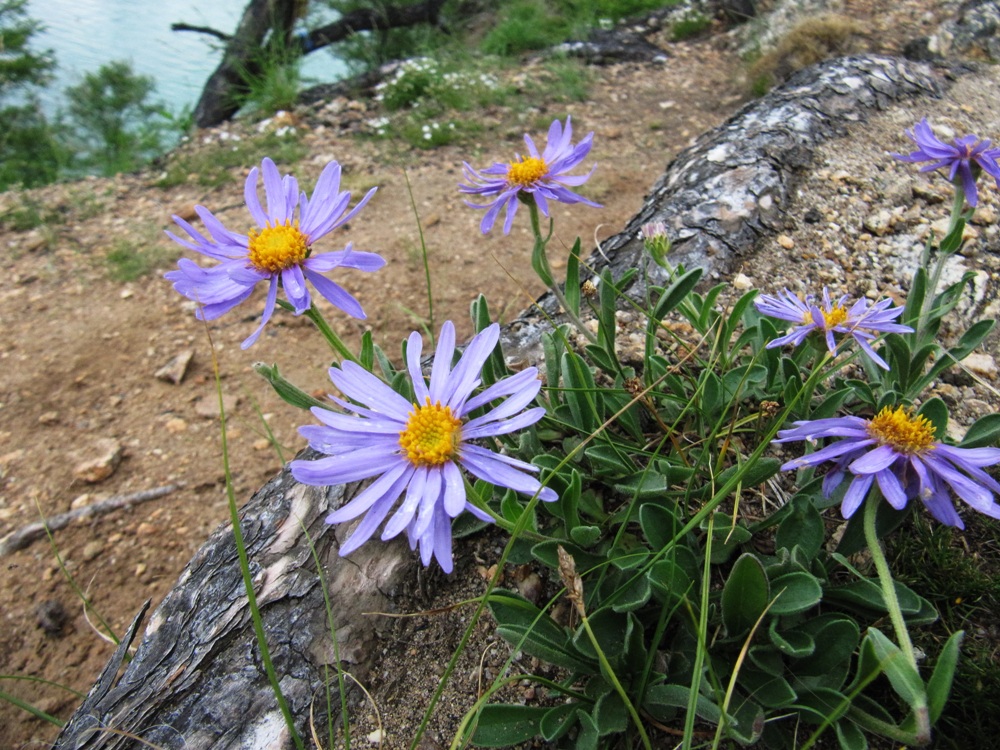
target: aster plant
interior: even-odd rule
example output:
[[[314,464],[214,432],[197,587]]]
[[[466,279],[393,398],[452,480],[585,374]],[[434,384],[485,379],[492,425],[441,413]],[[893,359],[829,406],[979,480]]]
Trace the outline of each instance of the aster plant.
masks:
[[[789,345],[798,346],[814,333],[820,336],[831,356],[837,356],[839,343],[835,334],[853,339],[869,359],[884,370],[890,369],[886,361],[875,352],[871,345],[877,334],[894,333],[913,333],[912,327],[893,322],[905,311],[903,307],[893,306],[892,300],[887,298],[870,305],[864,297],[851,303],[848,294],[833,300],[825,287],[820,301],[809,295],[803,300],[786,289],[776,295],[761,295],[754,300],[755,306],[762,314],[797,324],[789,334],[769,341],[766,348],[773,348]]]
[[[915,322],[919,342],[925,344],[933,339],[937,321],[956,304],[960,291],[975,275],[970,272],[966,273],[958,284],[953,284],[938,296],[937,290],[942,278],[945,264],[950,257],[959,251],[964,241],[964,229],[978,203],[979,197],[977,183],[983,171],[993,178],[1000,188],[1000,148],[991,148],[991,141],[971,134],[955,139],[949,144],[937,138],[925,117],[911,129],[903,132],[919,147],[908,154],[891,154],[897,159],[911,163],[931,162],[920,168],[921,173],[945,168],[955,191],[947,232],[937,243],[933,233],[928,239],[911,288],[911,296],[915,297]],[[931,269],[930,260],[936,248],[937,260]]]
[[[515,432],[536,423],[545,413],[544,407],[526,408],[537,397],[541,384],[534,366],[495,383],[478,394],[473,393],[481,382],[480,371],[499,340],[499,325],[493,324],[473,338],[454,367],[455,329],[450,320],[442,325],[429,382],[425,382],[421,369],[422,338],[415,331],[407,341],[407,363],[415,400],[409,401],[372,374],[351,361],[330,369],[329,377],[346,398],[331,397],[347,414],[316,408],[311,410],[323,426],[303,426],[299,432],[326,458],[291,461],[290,468],[297,481],[313,485],[337,485],[378,477],[365,490],[326,518],[328,524],[344,523],[364,514],[364,518],[340,549],[340,555],[348,555],[368,540],[388,517],[380,539],[389,540],[405,530],[412,550],[418,547],[424,566],[434,558],[446,573],[453,572],[451,521],[465,510],[487,522],[494,518],[468,500],[461,469],[492,484],[549,502],[557,499],[556,493],[533,477],[538,468],[474,442]],[[403,501],[391,512],[402,495]]]
[[[873,637],[890,660],[897,653],[906,659],[886,668],[891,681],[903,685],[914,721],[910,743],[927,744],[933,717],[929,696],[933,681],[925,684],[919,676],[918,664],[891,573],[876,528],[877,506],[883,497],[895,510],[903,510],[912,499],[918,498],[938,521],[961,529],[965,526],[950,500],[951,492],[980,513],[1000,520],[1000,508],[993,495],[1000,492],[1000,485],[982,469],[1000,463],[1000,449],[992,447],[965,448],[948,445],[935,439],[935,427],[926,415],[909,413],[904,407],[886,407],[870,420],[852,416],[796,422],[792,429],[779,431],[776,443],[834,438],[840,439],[815,452],[785,463],[783,471],[811,467],[831,461],[835,464],[823,480],[823,493],[829,496],[849,474],[853,476],[840,508],[847,519],[864,503],[863,533],[880,580],[883,598],[900,645],[898,649],[873,628]]]
[[[936,136],[925,117],[911,129],[904,132],[918,147],[906,155],[897,153],[891,154],[897,159],[912,163],[931,162],[920,168],[921,173],[943,169],[947,170],[949,179],[958,191],[959,205],[966,199],[971,207],[976,208],[978,201],[977,179],[983,171],[992,177],[1000,189],[1000,165],[997,161],[1000,156],[1000,148],[991,148],[991,141],[972,134],[953,139],[951,144],[945,143]]]
[[[529,135],[525,134],[524,139],[528,152],[527,156],[516,155],[512,161],[505,163],[499,162],[479,171],[466,162],[463,170],[470,184],[458,186],[462,193],[492,200],[483,204],[467,202],[470,207],[487,210],[479,226],[483,234],[490,233],[501,210],[506,209],[503,233],[509,235],[519,202],[536,207],[549,218],[549,201],[572,204],[580,203],[595,207],[600,205],[570,190],[585,183],[596,169],[596,164],[584,175],[569,175],[586,157],[592,148],[593,133],[588,133],[576,146],[572,142],[572,119],[567,115],[565,126],[557,119],[550,124],[545,150],[540,152]]]
[[[376,253],[355,250],[350,242],[343,250],[315,253],[313,247],[318,240],[356,216],[377,190],[373,188],[349,211],[351,193],[340,191],[341,166],[334,160],[322,170],[311,198],[299,190],[297,180],[291,175],[281,176],[273,160],[264,157],[260,169],[253,167],[246,180],[244,192],[245,204],[255,225],[245,235],[229,229],[202,205],[194,208],[208,233],[207,237],[178,215],[172,219],[189,236],[185,239],[167,231],[167,235],[179,244],[220,263],[207,269],[183,257],[175,270],[164,275],[179,293],[198,304],[197,317],[207,320],[215,320],[247,299],[259,283],[267,282],[267,294],[260,325],[241,345],[244,350],[255,343],[275,310],[279,288],[284,290],[288,307],[297,315],[309,313],[342,357],[351,355],[313,307],[309,284],[330,303],[354,318],[365,319],[365,312],[355,297],[325,275],[338,268],[351,268],[370,272],[382,268],[386,261]],[[266,199],[266,210],[262,206],[256,190],[262,174]]]
[[[596,340],[591,331],[584,326],[579,317],[579,284],[578,271],[580,244],[577,239],[567,268],[566,295],[555,281],[546,252],[547,244],[552,235],[549,201],[567,204],[582,204],[594,207],[601,206],[569,189],[584,184],[593,174],[596,164],[584,175],[568,174],[586,158],[592,148],[593,132],[573,146],[571,117],[567,116],[565,126],[557,119],[550,124],[545,150],[540,153],[530,135],[525,134],[524,140],[529,152],[526,156],[518,155],[508,163],[498,162],[480,171],[464,162],[464,171],[469,184],[459,184],[459,190],[464,194],[493,199],[486,203],[466,202],[471,208],[487,210],[479,226],[484,235],[491,231],[501,210],[506,209],[503,232],[509,234],[519,203],[524,203],[529,211],[534,242],[531,260],[533,269],[551,291],[577,329],[592,342]],[[543,236],[540,223],[539,212],[550,219],[549,231]]]

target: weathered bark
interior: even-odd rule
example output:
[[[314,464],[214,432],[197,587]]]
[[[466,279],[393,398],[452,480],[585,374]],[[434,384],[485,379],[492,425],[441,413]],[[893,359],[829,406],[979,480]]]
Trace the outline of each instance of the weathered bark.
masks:
[[[273,38],[280,38],[287,49],[290,43],[292,27],[296,16],[296,0],[251,0],[244,11],[236,31],[229,39],[221,62],[207,81],[194,111],[194,121],[200,127],[208,127],[219,124],[233,116],[239,109],[239,96],[248,92],[247,79],[259,73],[261,49],[269,32]]]
[[[865,57],[833,61],[807,71],[710,132],[668,166],[637,215],[590,260],[596,268],[609,268],[616,274],[647,262],[636,234],[642,222],[665,220],[674,241],[674,256],[690,267],[701,264],[722,275],[753,249],[759,237],[778,228],[798,170],[808,165],[813,148],[838,132],[838,121],[858,120],[902,97],[933,94],[937,88],[928,68],[889,58]],[[155,613],[131,663],[114,688],[105,675],[61,733],[56,748],[119,748],[137,746],[125,732],[165,749],[290,747],[287,732],[259,659],[230,527],[221,527],[200,550]],[[337,556],[338,541],[349,529],[327,527],[322,520],[327,511],[344,503],[358,488],[354,486],[321,489],[297,485],[285,471],[252,496],[240,513],[268,641],[299,732],[308,737],[310,707],[324,684],[324,666],[333,663],[325,605],[310,546],[314,545],[331,598],[340,653],[352,672],[362,677],[375,663],[393,659],[380,639],[379,621],[361,616],[362,611],[391,611],[400,593],[415,580],[419,565],[404,543],[368,543],[346,560]],[[539,339],[550,317],[531,310],[504,330],[505,353],[512,360],[539,361]],[[539,303],[552,311],[555,307],[548,296]],[[646,264],[655,281],[656,266]]]
[[[239,98],[249,90],[247,81],[260,74],[262,53],[267,45],[278,46],[292,56],[300,56],[345,39],[357,32],[381,30],[425,24],[437,24],[440,10],[446,0],[430,0],[414,5],[404,6],[386,5],[350,12],[337,21],[302,35],[292,35],[292,29],[300,3],[296,0],[252,0],[245,9],[236,33],[229,36],[217,30],[174,23],[173,30],[208,33],[227,42],[222,61],[207,81],[194,111],[194,119],[197,127],[210,127],[230,119],[239,109]]]

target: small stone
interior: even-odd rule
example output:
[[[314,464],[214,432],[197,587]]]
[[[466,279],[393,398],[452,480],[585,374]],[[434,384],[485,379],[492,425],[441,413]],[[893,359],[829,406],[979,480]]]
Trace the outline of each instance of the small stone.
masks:
[[[151,536],[157,534],[158,530],[156,526],[147,522],[142,522],[136,527],[136,536]]]
[[[988,205],[980,205],[977,209],[972,218],[973,223],[981,225],[992,225],[997,223],[998,219],[998,213],[996,209]]]
[[[91,458],[86,458],[78,463],[72,472],[76,479],[88,483],[98,483],[107,479],[114,473],[121,461],[124,451],[123,446],[116,440],[108,438],[102,438],[97,440],[88,452]]]
[[[119,295],[121,299],[129,299],[134,296],[134,290],[126,288],[121,291]]]
[[[145,562],[141,562],[136,565],[134,576],[137,577],[141,577],[146,571],[148,566]]]
[[[70,506],[71,509],[77,509],[89,505],[93,497],[89,493],[85,493],[78,496],[71,501]]]
[[[178,208],[173,212],[176,216],[186,221],[191,222],[196,220],[199,218],[195,208],[195,204],[187,204]]]
[[[165,428],[169,433],[176,434],[185,432],[188,428],[188,423],[183,419],[178,417],[174,417],[167,420],[165,424]]]
[[[779,234],[776,239],[777,243],[783,248],[787,250],[793,248],[795,244],[794,240],[790,236],[783,234]]]
[[[100,555],[104,550],[104,545],[102,541],[94,540],[85,545],[81,554],[84,561],[91,561]]]
[[[186,374],[187,369],[193,357],[194,352],[190,349],[186,349],[177,354],[168,362],[155,372],[155,375],[158,379],[178,385],[182,382]]]
[[[59,412],[55,411],[48,411],[39,416],[38,422],[43,425],[52,425],[58,423],[60,418]]]
[[[200,399],[195,403],[195,411],[198,416],[208,419],[218,418],[219,414],[219,406],[217,398],[213,397]],[[239,397],[231,394],[223,394],[223,408],[227,414],[234,411],[239,402]]]
[[[868,215],[863,222],[863,227],[876,236],[883,236],[890,231],[892,216],[890,212],[886,209],[882,209],[876,213]]]
[[[739,291],[746,291],[755,287],[750,278],[741,272],[738,272],[734,277],[732,283],[734,288]]]
[[[942,193],[929,185],[924,183],[917,183],[912,186],[913,197],[922,199],[929,204],[936,204],[944,201],[944,197]]]
[[[996,361],[990,354],[974,352],[962,360],[963,365],[975,374],[994,383],[998,376],[998,366]]]
[[[268,450],[271,446],[271,442],[265,438],[261,438],[254,441],[252,445],[253,450],[258,451],[263,451]]]

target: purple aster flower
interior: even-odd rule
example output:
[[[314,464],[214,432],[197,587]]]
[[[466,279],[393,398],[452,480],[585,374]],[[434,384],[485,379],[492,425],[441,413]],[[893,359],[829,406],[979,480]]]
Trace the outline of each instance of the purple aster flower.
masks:
[[[460,192],[492,199],[488,204],[466,203],[472,208],[487,209],[481,223],[481,231],[485,234],[491,230],[501,209],[507,207],[503,233],[509,234],[519,200],[534,201],[544,216],[549,217],[548,201],[553,200],[566,204],[582,203],[596,208],[601,206],[568,189],[583,184],[591,177],[596,165],[585,175],[573,175],[567,174],[583,161],[591,150],[593,135],[592,131],[575,146],[571,144],[572,133],[571,118],[567,116],[565,129],[559,120],[554,120],[549,128],[546,149],[540,154],[531,138],[526,134],[524,138],[529,154],[524,157],[519,155],[510,163],[496,163],[483,170],[477,170],[464,162],[464,170],[470,185],[459,184]]]
[[[348,360],[328,371],[331,379],[348,400],[330,397],[352,415],[316,408],[311,411],[324,425],[299,428],[313,448],[329,456],[315,460],[295,460],[289,464],[294,478],[305,484],[329,486],[378,477],[354,499],[325,518],[327,523],[341,523],[366,515],[339,551],[346,556],[366,542],[387,517],[381,538],[387,541],[405,530],[412,550],[419,546],[424,566],[434,557],[446,573],[452,572],[451,521],[464,510],[487,522],[493,519],[468,501],[460,467],[487,482],[547,501],[557,500],[557,494],[530,475],[538,467],[492,451],[474,441],[514,432],[537,422],[546,413],[542,406],[521,411],[532,402],[541,387],[534,366],[500,381],[473,397],[484,363],[497,344],[500,327],[495,323],[474,337],[453,369],[455,330],[450,320],[442,326],[429,382],[425,383],[420,366],[422,342],[419,333],[410,334],[407,349],[407,364],[416,399],[413,404],[369,372]],[[405,497],[393,513],[389,514],[405,490]]]
[[[858,509],[874,482],[878,484],[883,496],[897,510],[903,509],[910,498],[918,497],[938,521],[962,529],[964,525],[949,497],[949,488],[964,502],[983,514],[1000,519],[1000,506],[994,500],[994,493],[1000,493],[1000,485],[981,468],[1000,463],[1000,448],[959,448],[935,441],[934,428],[926,417],[912,415],[902,408],[885,407],[870,421],[854,416],[794,422],[794,428],[778,432],[777,443],[831,437],[842,438],[815,452],[786,463],[780,468],[788,470],[834,461],[834,468],[824,477],[823,492],[828,497],[849,472],[853,477],[841,505],[842,515],[847,519]]]
[[[221,262],[216,267],[204,268],[188,259],[180,259],[177,270],[164,275],[179,293],[200,304],[197,314],[200,319],[214,320],[248,298],[259,281],[268,281],[268,292],[260,326],[241,345],[245,350],[255,342],[274,311],[279,285],[298,316],[310,308],[311,298],[307,281],[326,299],[339,309],[356,318],[366,318],[361,305],[349,292],[323,275],[341,266],[374,272],[386,264],[377,253],[356,251],[349,242],[343,251],[313,253],[313,243],[355,216],[377,190],[373,187],[354,208],[345,214],[351,198],[350,192],[339,192],[341,168],[336,161],[330,162],[321,173],[311,199],[299,192],[297,180],[291,174],[282,177],[272,159],[264,158],[260,170],[255,166],[247,177],[244,193],[246,206],[257,226],[244,235],[229,230],[209,211],[200,205],[194,208],[210,235],[205,236],[180,217],[174,216],[174,222],[188,233],[190,239],[181,238],[168,231],[167,235],[181,245]],[[258,177],[262,172],[267,205],[266,213],[257,196]]]
[[[824,287],[822,304],[818,304],[811,294],[804,301],[786,289],[777,295],[762,295],[753,301],[759,312],[768,316],[794,322],[798,324],[790,333],[768,343],[766,348],[774,348],[789,344],[797,346],[815,331],[823,334],[829,353],[836,356],[838,343],[833,334],[843,334],[852,337],[868,357],[881,368],[888,370],[888,365],[870,346],[878,333],[913,333],[912,327],[892,322],[904,312],[902,307],[893,307],[891,299],[886,298],[870,306],[865,298],[861,298],[848,307],[849,298],[846,294],[835,301],[831,299],[828,289]]]
[[[978,198],[976,180],[981,169],[993,177],[1000,189],[1000,165],[997,161],[1000,156],[1000,149],[990,147],[991,143],[989,139],[980,140],[972,134],[953,139],[953,145],[946,144],[935,136],[925,117],[911,130],[903,131],[919,147],[908,155],[893,153],[894,158],[913,163],[922,162],[932,162],[919,170],[925,172],[945,168],[949,169],[949,180],[962,187],[970,206],[976,207]]]

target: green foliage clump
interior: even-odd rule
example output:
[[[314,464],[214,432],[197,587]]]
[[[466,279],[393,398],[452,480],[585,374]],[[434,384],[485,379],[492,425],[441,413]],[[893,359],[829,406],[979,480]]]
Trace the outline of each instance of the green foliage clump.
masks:
[[[171,251],[167,251],[150,241],[137,242],[125,239],[118,239],[106,255],[107,269],[109,277],[115,281],[126,282],[133,281],[169,264],[177,256]]]
[[[55,63],[50,52],[35,52],[30,47],[31,38],[41,29],[39,23],[27,16],[27,0],[3,0],[0,4],[0,124],[0,191],[14,184],[32,187],[48,183],[56,179],[63,154],[56,141],[54,130],[41,112],[34,89],[47,83]]]
[[[71,140],[76,147],[78,168],[86,170],[96,169],[105,175],[134,170],[162,151],[167,119],[163,105],[149,101],[155,86],[152,78],[136,74],[128,62],[114,61],[100,67],[97,72],[85,74],[81,83],[66,89]]]
[[[712,21],[711,17],[692,8],[673,21],[671,28],[671,38],[675,41],[680,41],[698,36],[700,34],[711,25]]]
[[[280,34],[272,34],[268,42],[259,50],[247,68],[240,73],[244,84],[244,89],[239,98],[241,113],[256,119],[263,119],[279,111],[291,109],[295,103],[302,85],[301,66],[302,59],[297,50],[287,45]]]
[[[203,187],[216,187],[235,180],[234,169],[243,169],[247,163],[259,162],[264,156],[269,156],[278,163],[291,163],[302,159],[306,153],[306,148],[293,131],[285,134],[270,133],[248,138],[230,138],[198,149],[182,148],[167,157],[167,166],[155,182],[157,187],[168,188],[194,181]]]

